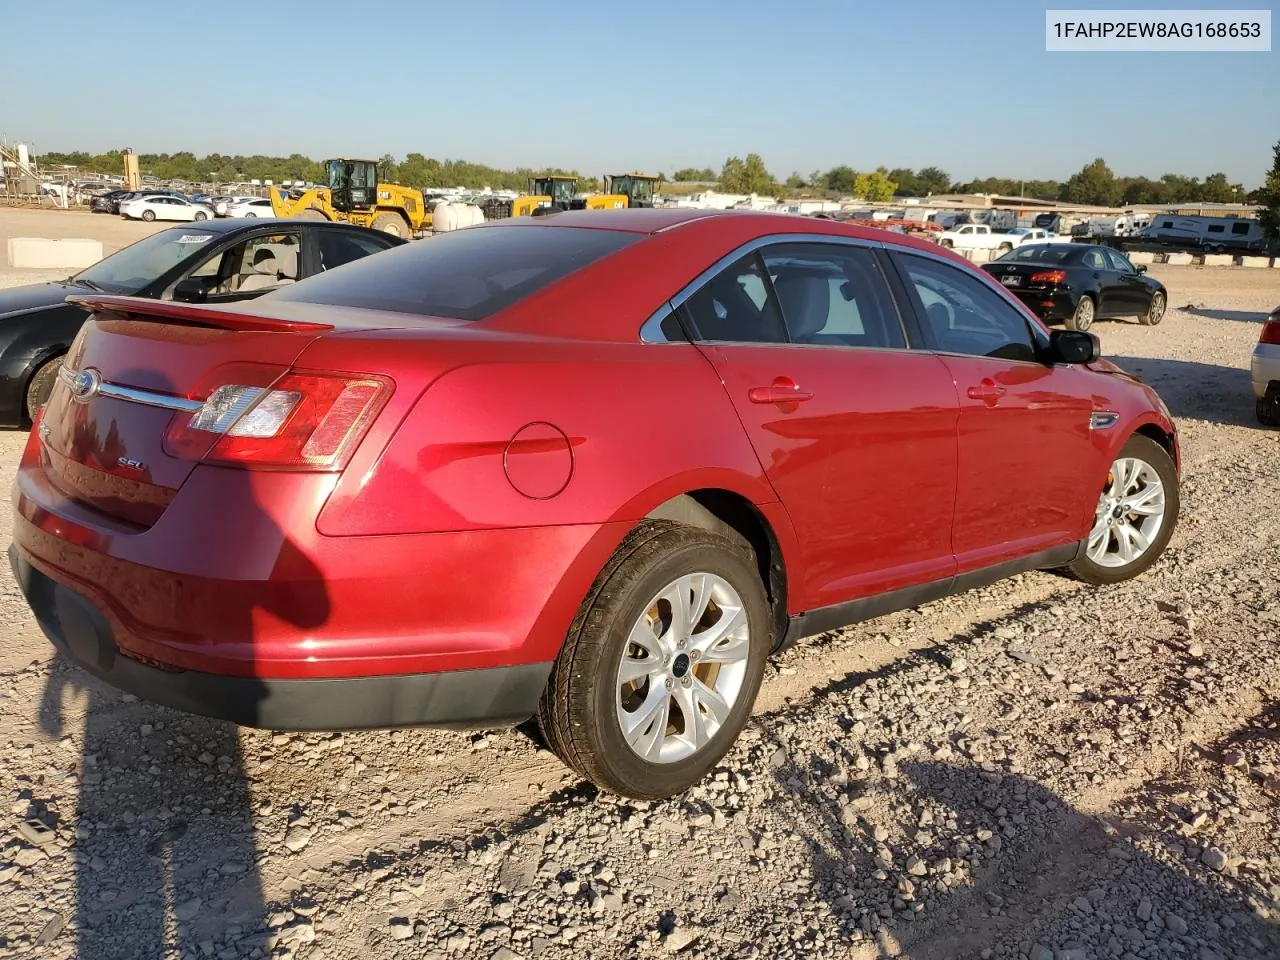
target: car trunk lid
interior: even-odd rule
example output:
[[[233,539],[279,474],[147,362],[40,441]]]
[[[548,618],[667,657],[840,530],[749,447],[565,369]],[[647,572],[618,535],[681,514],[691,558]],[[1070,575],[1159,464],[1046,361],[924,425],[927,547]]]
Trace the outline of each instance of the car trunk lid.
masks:
[[[41,451],[49,481],[65,495],[118,520],[145,529],[156,522],[197,463],[165,452],[165,433],[175,417],[190,417],[206,398],[216,369],[232,364],[251,362],[287,369],[308,345],[333,328],[331,323],[249,315],[231,308],[159,302],[137,298],[105,296],[68,298],[95,312],[73,343],[40,422]]]

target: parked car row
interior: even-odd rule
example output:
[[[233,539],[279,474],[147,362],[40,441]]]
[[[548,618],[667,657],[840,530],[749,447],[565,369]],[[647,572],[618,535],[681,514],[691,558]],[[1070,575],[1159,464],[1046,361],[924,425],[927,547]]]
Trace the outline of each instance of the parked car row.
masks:
[[[1163,552],[1179,516],[1179,439],[1169,412],[1153,390],[1102,359],[1093,333],[1048,329],[1009,286],[936,245],[897,234],[797,216],[633,208],[496,221],[411,244],[379,232],[314,221],[212,222],[160,232],[75,277],[43,309],[75,336],[53,365],[15,481],[12,568],[37,620],[64,656],[118,689],[184,710],[277,730],[516,724],[534,715],[550,747],[579,774],[625,797],[666,798],[695,784],[725,755],[750,715],[768,656],[800,638],[1037,568],[1063,569],[1091,584],[1113,584],[1144,572]]]

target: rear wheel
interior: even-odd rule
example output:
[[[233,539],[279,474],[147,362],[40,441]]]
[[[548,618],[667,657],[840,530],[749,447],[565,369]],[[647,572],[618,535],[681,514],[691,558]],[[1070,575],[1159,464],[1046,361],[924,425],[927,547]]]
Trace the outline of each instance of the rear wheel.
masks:
[[[1153,296],[1147,312],[1140,316],[1140,322],[1144,325],[1154,326],[1160,323],[1165,312],[1166,306],[1166,299],[1163,293],[1157,292]]]
[[[246,212],[244,215],[245,218],[257,218],[256,213],[252,212]]]
[[[1067,569],[1079,579],[1097,585],[1118,583],[1135,577],[1151,566],[1166,548],[1178,518],[1180,503],[1177,473],[1171,456],[1162,446],[1146,436],[1134,434],[1125,445],[1109,470],[1095,513],[1095,522],[1088,536],[1084,556]]]
[[[551,748],[570,767],[604,789],[635,799],[670,798],[697,783],[727,752],[747,720],[758,691],[771,642],[768,604],[755,560],[747,550],[720,536],[667,521],[647,521],[626,538],[595,582],[567,636],[539,708],[538,723]]]
[[[208,219],[206,213],[197,211],[194,216],[194,220],[198,222]]]
[[[1091,297],[1085,295],[1080,298],[1072,317],[1068,318],[1066,325],[1068,329],[1086,331],[1092,326],[1095,318],[1095,306]]]
[[[408,240],[411,236],[410,226],[400,215],[392,213],[383,213],[376,216],[371,225],[372,229],[387,233]]]
[[[32,422],[38,409],[47,402],[57,378],[58,371],[62,364],[63,358],[61,355],[43,363],[35,372],[28,381],[25,400],[27,421]]]
[[[148,222],[153,222],[156,218],[154,211],[148,209],[143,211],[141,215],[141,219]]]
[[[1013,248],[1011,244],[1007,243],[1001,243],[997,248],[997,256],[1001,257],[1011,252]]]
[[[329,218],[319,209],[312,207],[293,215],[294,219],[314,221],[328,221]]]
[[[1280,426],[1280,387],[1272,383],[1263,397],[1256,400],[1256,417],[1260,424],[1273,427]]]

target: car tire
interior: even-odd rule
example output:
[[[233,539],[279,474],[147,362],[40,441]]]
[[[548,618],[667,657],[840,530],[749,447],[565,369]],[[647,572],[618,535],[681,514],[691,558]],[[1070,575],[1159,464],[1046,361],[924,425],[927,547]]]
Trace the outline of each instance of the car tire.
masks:
[[[197,222],[203,221],[209,218],[207,216],[204,212],[197,211],[195,214],[193,219]]]
[[[58,372],[63,362],[63,354],[43,362],[29,378],[24,396],[25,412],[25,421],[28,425],[33,421],[36,411],[47,402],[57,379]]]
[[[157,218],[153,210],[144,210],[141,215],[141,219],[147,222],[152,222]]]
[[[951,250],[954,246],[953,242],[949,239],[945,239],[940,241],[940,246]]]
[[[1007,243],[1002,243],[997,248],[997,257],[1002,257],[1012,251],[1013,248],[1011,244]]]
[[[1093,325],[1096,314],[1096,306],[1091,296],[1085,295],[1080,297],[1072,316],[1066,319],[1066,327],[1071,330],[1086,331]]]
[[[1153,296],[1147,311],[1139,317],[1141,324],[1149,326],[1158,325],[1161,321],[1165,312],[1167,303],[1165,295],[1160,292],[1156,292]]]
[[[1093,585],[1115,584],[1136,577],[1155,563],[1166,547],[1175,529],[1180,507],[1177,471],[1172,458],[1165,448],[1147,436],[1135,434],[1126,443],[1109,469],[1082,556],[1066,569],[1077,578]],[[1126,506],[1141,508],[1125,511]]]
[[[1268,388],[1263,397],[1257,399],[1255,411],[1258,422],[1262,425],[1272,427],[1280,427],[1280,389],[1273,384]]]
[[[748,548],[698,528],[664,521],[646,521],[626,537],[594,583],[570,629],[554,665],[538,711],[537,722],[551,749],[571,768],[604,790],[635,799],[660,799],[679,794],[700,781],[730,748],[750,715],[772,644],[770,611],[757,563]],[[702,598],[702,629],[681,630],[669,597]],[[732,618],[727,642],[713,633],[726,616]],[[687,720],[682,703],[693,704]]]
[[[293,215],[293,219],[313,221],[323,221],[328,222],[329,218],[319,209],[312,206]]]
[[[411,239],[412,232],[407,222],[399,214],[384,213],[377,216],[371,223],[371,228],[406,240]]]
[[[244,214],[244,218],[253,219],[257,218],[256,213],[251,212],[247,212]]]

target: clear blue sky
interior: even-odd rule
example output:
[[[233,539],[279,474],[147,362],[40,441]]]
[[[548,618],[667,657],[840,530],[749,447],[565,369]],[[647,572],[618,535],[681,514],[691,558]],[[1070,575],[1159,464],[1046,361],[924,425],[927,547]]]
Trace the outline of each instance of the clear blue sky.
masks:
[[[1280,131],[1280,53],[1046,53],[1043,4],[1005,0],[727,2],[475,0],[466,3],[306,0],[188,2],[62,0],[43,22],[7,43],[3,66],[10,94],[0,106],[0,135],[34,143],[37,151],[131,147],[137,151],[326,156],[421,153],[506,167],[559,165],[595,175],[634,167],[667,171],[686,166],[719,167],[727,155],[759,152],[775,176],[846,164],[856,168],[940,165],[958,180],[987,175],[1062,179],[1099,154],[1121,175],[1206,174],[1221,170],[1250,189],[1260,183]],[[1117,8],[1214,8],[1211,2],[1112,2]]]

